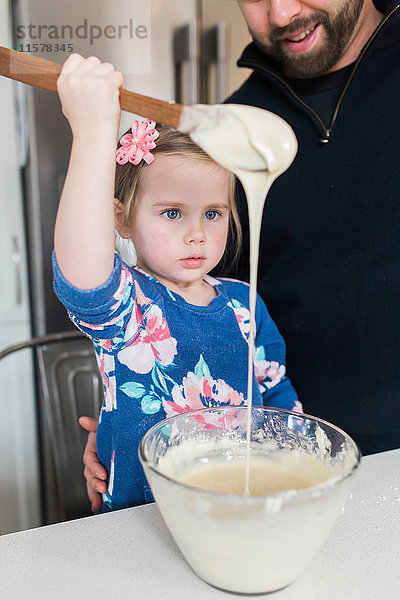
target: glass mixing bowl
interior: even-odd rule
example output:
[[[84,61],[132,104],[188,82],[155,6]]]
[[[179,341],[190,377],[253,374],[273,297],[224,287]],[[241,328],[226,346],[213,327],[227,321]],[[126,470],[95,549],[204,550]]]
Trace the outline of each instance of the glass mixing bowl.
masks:
[[[303,572],[325,540],[345,503],[352,477],[360,463],[361,455],[354,441],[342,430],[318,418],[289,411],[252,407],[251,416],[250,464],[265,462],[307,478],[309,483],[305,488],[255,495],[209,491],[185,483],[180,480],[195,470],[236,460],[244,462],[246,455],[247,407],[222,407],[186,412],[160,422],[144,434],[139,447],[139,457],[159,509],[172,535],[188,563],[201,578],[215,587],[238,593],[265,593],[280,589],[290,584]]]

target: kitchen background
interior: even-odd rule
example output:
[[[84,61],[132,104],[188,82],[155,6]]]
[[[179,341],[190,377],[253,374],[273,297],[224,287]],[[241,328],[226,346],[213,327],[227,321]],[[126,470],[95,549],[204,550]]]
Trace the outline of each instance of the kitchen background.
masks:
[[[235,0],[68,0],[0,0],[0,44],[62,63],[68,55],[68,43],[84,56],[94,55],[111,62],[126,75],[126,88],[149,96],[186,103],[212,103],[221,101],[241,83],[248,73],[236,67],[236,61],[250,38]],[[71,136],[56,95],[0,77],[0,273],[2,284],[0,296],[0,349],[29,337],[72,329],[72,325],[52,289],[51,255],[53,245],[53,230],[58,200],[67,168]],[[42,485],[43,463],[39,432],[40,399],[35,392],[35,374],[29,349],[0,361],[0,534],[43,525],[42,505],[48,492]],[[134,117],[123,112],[121,131],[125,131]],[[58,37],[63,25],[64,39]],[[70,40],[66,32],[72,32],[75,36]]]

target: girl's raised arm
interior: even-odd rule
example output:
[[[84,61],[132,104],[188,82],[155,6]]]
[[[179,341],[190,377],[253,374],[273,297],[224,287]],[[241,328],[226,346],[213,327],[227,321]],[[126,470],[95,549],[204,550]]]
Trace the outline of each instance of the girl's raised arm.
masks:
[[[68,120],[73,134],[73,140],[69,164],[56,219],[54,244],[57,262],[63,275],[72,285],[84,289],[94,288],[104,283],[111,274],[114,263],[114,208],[113,204],[116,144],[120,117],[119,92],[124,85],[123,75],[108,63],[101,63],[95,56],[85,59],[77,54],[70,56],[64,65],[58,81],[58,90],[64,114]]]

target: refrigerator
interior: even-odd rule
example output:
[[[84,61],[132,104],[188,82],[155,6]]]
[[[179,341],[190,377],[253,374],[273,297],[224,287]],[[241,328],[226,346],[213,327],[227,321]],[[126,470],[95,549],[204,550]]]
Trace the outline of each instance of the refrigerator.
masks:
[[[236,62],[250,37],[235,0],[87,0],[68,0],[0,0],[12,29],[12,38],[2,37],[2,44],[61,63],[74,51],[86,56],[95,55],[114,64],[125,76],[127,89],[165,100],[192,104],[220,102],[240,85],[248,73],[236,67]],[[58,202],[68,164],[71,136],[68,124],[61,111],[57,94],[2,80],[1,84],[7,87],[11,112],[12,96],[14,104],[14,118],[4,117],[9,131],[7,140],[14,137],[15,149],[5,144],[2,136],[1,151],[9,157],[11,150],[16,156],[15,191],[25,229],[18,235],[18,250],[26,281],[23,286],[26,316],[14,320],[27,328],[19,336],[39,335],[72,329],[73,325],[53,291],[51,261],[54,225]],[[15,266],[14,237],[9,243],[9,263],[1,266],[3,278]],[[8,219],[12,209],[3,192],[9,184],[2,181],[2,227],[10,229],[3,219],[3,209]],[[37,429],[32,420],[24,419],[23,435],[37,440]],[[122,113],[120,132],[127,130],[135,116]],[[0,309],[0,324],[12,322],[7,309]],[[32,480],[43,466],[35,455],[36,468],[32,470]],[[34,526],[36,517],[30,517],[20,526]],[[7,339],[15,340],[17,335],[14,331]],[[40,412],[40,397],[36,410]]]
[[[32,359],[30,351],[26,350],[20,353],[6,357],[0,363],[1,392],[0,397],[0,534],[36,526],[41,524],[40,500],[38,430]],[[9,80],[0,77],[0,123],[1,141],[0,152],[0,267],[2,286],[0,297],[0,349],[30,337],[32,330],[30,310],[26,242],[23,203],[23,188],[21,176],[21,155],[18,140],[18,118],[15,100],[18,86]],[[10,8],[7,0],[0,0],[0,45],[9,46],[12,40],[11,31]]]

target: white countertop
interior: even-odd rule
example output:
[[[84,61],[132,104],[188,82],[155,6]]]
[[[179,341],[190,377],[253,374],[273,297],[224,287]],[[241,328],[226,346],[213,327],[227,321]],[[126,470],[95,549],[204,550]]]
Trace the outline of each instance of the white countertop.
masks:
[[[10,600],[68,600],[93,599],[97,600],[124,599],[146,600],[162,596],[163,600],[221,600],[238,596],[217,590],[200,580],[185,562],[166,528],[156,506],[154,504],[7,535],[0,537],[0,598]],[[400,449],[365,457],[353,483],[352,493],[342,514],[320,552],[303,575],[293,584],[285,589],[265,596],[269,600],[383,600],[400,600]]]

